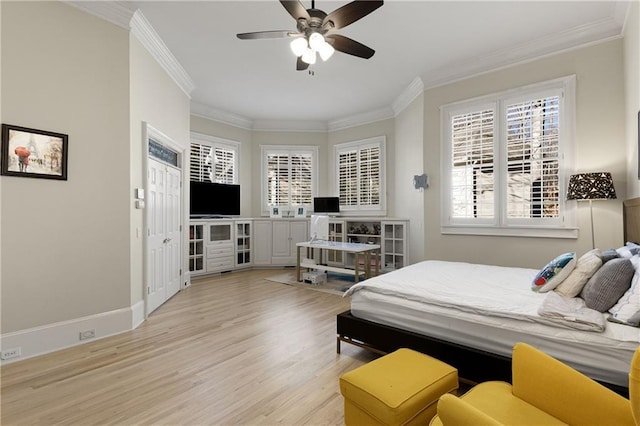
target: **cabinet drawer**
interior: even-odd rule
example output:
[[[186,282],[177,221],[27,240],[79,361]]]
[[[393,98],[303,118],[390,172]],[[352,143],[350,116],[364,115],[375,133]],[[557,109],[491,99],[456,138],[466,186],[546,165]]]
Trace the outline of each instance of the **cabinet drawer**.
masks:
[[[224,256],[233,256],[234,250],[233,244],[227,244],[223,245],[221,244],[219,245],[211,246],[207,246],[206,250],[207,252],[207,258],[217,257]]]
[[[234,259],[232,255],[228,257],[222,257],[210,260],[207,261],[207,272],[211,272],[219,270],[228,270],[234,268]]]

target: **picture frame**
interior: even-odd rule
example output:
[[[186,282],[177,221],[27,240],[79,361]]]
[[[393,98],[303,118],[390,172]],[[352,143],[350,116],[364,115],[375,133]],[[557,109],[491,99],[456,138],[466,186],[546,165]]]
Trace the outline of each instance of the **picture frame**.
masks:
[[[306,207],[302,206],[298,206],[296,207],[295,208],[295,217],[298,218],[306,218]]]
[[[62,180],[67,180],[68,139],[68,135],[54,132],[29,128],[6,124],[2,124],[2,135],[0,159],[0,174],[6,176],[25,177]]]
[[[637,153],[638,165],[638,171],[637,169],[638,176],[639,181],[640,179],[640,111],[638,111],[637,128],[638,126],[638,149]]]
[[[273,218],[282,218],[282,208],[279,206],[271,206],[270,209],[270,217]]]

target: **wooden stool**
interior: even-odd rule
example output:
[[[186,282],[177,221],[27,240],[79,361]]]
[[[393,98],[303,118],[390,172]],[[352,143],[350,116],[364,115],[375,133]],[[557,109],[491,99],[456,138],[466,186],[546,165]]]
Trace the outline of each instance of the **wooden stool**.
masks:
[[[456,369],[441,361],[415,351],[402,348],[340,376],[340,387],[344,400],[344,419],[346,425],[396,425],[427,424],[435,414],[438,400],[444,393],[451,393],[455,395],[458,388],[458,375]]]

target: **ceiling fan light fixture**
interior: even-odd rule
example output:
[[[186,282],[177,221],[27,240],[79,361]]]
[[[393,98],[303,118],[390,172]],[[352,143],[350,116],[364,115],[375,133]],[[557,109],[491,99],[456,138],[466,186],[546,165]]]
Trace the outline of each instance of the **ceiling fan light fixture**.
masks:
[[[323,61],[327,61],[333,54],[336,50],[330,44],[325,42],[320,48],[318,52]]]
[[[306,39],[303,37],[298,37],[300,38],[296,38],[290,43],[290,47],[293,53],[298,57],[302,56],[307,49],[308,48]]]
[[[319,51],[325,43],[325,39],[324,39],[323,35],[317,32],[313,32],[309,37],[309,47],[315,51]]]
[[[316,60],[316,52],[309,48],[307,49],[306,49],[301,58],[303,62],[307,63],[307,64],[311,65],[315,64]]]

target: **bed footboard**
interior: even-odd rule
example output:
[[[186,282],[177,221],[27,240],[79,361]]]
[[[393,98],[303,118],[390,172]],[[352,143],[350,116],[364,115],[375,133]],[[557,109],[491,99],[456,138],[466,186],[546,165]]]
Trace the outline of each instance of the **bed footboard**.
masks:
[[[389,353],[404,346],[432,356],[457,368],[460,376],[471,382],[481,382],[491,380],[511,381],[511,358],[498,355],[408,331],[364,320],[353,316],[349,310],[337,315],[337,348],[340,353],[340,343],[344,342],[352,344],[382,353]]]
[[[392,352],[402,347],[409,348],[432,356],[458,369],[459,377],[463,378],[465,382],[474,383],[496,380],[511,382],[511,358],[480,350],[405,330],[372,322],[353,316],[349,310],[337,315],[337,352],[340,353],[341,342],[345,342],[383,354]],[[606,383],[602,384],[623,396],[628,397],[628,388]]]

